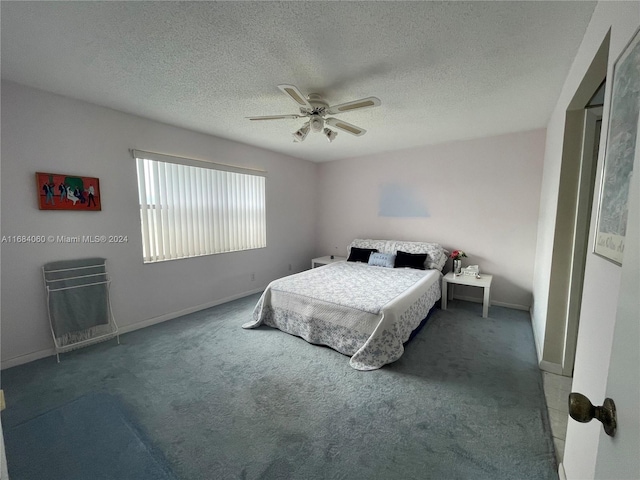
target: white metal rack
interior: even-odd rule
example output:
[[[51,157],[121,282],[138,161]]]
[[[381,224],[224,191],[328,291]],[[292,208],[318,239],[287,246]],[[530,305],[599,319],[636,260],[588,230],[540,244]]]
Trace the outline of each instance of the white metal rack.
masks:
[[[50,328],[56,351],[57,361],[60,362],[59,354],[116,337],[119,345],[118,328],[112,313],[110,297],[110,288],[111,280],[106,269],[106,260],[102,258],[86,258],[88,259],[71,260],[48,263],[42,267]]]

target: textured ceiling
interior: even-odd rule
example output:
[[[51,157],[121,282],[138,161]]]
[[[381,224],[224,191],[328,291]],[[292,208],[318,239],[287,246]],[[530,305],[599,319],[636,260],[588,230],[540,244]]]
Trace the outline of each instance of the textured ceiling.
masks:
[[[596,3],[592,2],[322,2],[1,2],[1,78],[138,115],[314,161],[325,161],[454,140],[474,138],[545,127]],[[296,85],[303,93],[319,93],[332,105],[370,96],[380,97],[382,107],[341,114],[340,118],[369,131],[360,138],[341,132],[331,145],[321,134],[309,134],[304,143],[293,143],[291,134],[303,124],[302,119],[250,122],[246,116],[297,113],[296,104],[275,87],[283,83]]]

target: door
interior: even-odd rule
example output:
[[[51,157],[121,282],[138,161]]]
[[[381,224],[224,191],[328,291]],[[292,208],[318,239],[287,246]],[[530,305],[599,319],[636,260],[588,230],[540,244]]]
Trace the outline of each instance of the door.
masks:
[[[607,381],[606,396],[612,398],[616,404],[618,426],[615,437],[608,437],[601,429],[596,460],[595,477],[599,479],[640,479],[640,309],[640,127],[639,121],[634,167],[631,182],[628,219],[620,289],[611,356]]]
[[[596,442],[585,442],[582,447],[589,445],[594,447],[592,451],[581,451],[583,457],[595,458],[595,479],[611,480],[640,479],[640,284],[640,124],[637,139],[633,173],[630,188],[628,220],[618,302],[609,367],[606,384],[606,396],[614,400],[617,411],[617,430],[614,437],[607,436],[602,428],[594,429],[584,427],[584,435],[600,435]],[[602,358],[610,352],[601,352],[595,343],[589,354],[596,358]],[[591,398],[592,403],[602,406],[603,398]],[[565,451],[573,448],[568,437]],[[576,362],[575,369],[577,375],[582,365]],[[574,480],[570,475],[568,480]]]

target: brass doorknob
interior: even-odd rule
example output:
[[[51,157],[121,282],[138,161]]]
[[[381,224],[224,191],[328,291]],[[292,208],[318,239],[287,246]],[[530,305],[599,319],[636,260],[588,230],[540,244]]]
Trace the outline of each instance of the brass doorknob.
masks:
[[[617,428],[616,409],[614,401],[610,398],[605,398],[604,402],[602,406],[594,406],[588,398],[582,394],[573,392],[569,394],[568,400],[569,406],[569,414],[575,420],[582,423],[588,423],[594,418],[600,421],[603,425],[605,432],[608,435],[613,437]]]

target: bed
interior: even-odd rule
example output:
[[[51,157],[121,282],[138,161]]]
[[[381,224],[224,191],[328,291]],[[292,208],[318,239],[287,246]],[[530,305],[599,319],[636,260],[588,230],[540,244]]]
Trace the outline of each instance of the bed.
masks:
[[[431,243],[356,239],[349,247],[349,259],[355,258],[361,250],[376,250],[376,260],[386,255],[387,265],[383,267],[368,254],[359,261],[338,262],[275,280],[269,284],[255,307],[252,320],[241,327],[248,329],[266,325],[300,337],[313,344],[325,345],[350,357],[350,366],[358,370],[374,370],[399,359],[404,351],[404,344],[421,324],[441,296],[441,272],[448,254],[440,245]],[[417,258],[424,262],[424,268],[389,268],[388,257],[411,255],[412,262]]]

